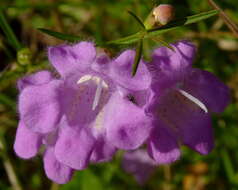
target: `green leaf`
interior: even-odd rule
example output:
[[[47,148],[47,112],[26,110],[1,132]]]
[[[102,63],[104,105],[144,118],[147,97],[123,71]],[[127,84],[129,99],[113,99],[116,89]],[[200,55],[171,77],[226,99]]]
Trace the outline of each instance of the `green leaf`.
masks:
[[[143,31],[142,33],[141,31],[139,32],[134,34],[126,37],[115,40],[109,41],[105,43],[109,45],[112,44],[122,44],[120,45],[126,44],[130,44],[135,42],[141,39],[145,36],[146,32]]]
[[[227,151],[228,150],[222,149],[221,152],[221,156],[223,163],[224,167],[227,177],[230,182],[230,183],[234,183],[232,182],[235,181],[235,177],[234,177],[235,175],[234,168],[231,161],[230,157]]]
[[[22,46],[21,45],[15,35],[12,29],[8,23],[2,11],[0,9],[0,26],[7,38],[12,47],[17,50],[20,50]]]
[[[128,11],[128,12],[140,25],[144,30],[146,29],[145,26],[142,21],[136,14],[129,10]]]
[[[205,12],[191,16],[186,17],[181,19],[178,19],[162,27],[154,28],[146,31],[141,31],[132,35],[126,37],[111,41],[107,42],[107,44],[130,44],[140,40],[143,38],[150,38],[154,36],[160,35],[162,34],[181,27],[184,26],[201,21],[202,20],[206,19],[219,13],[219,11],[217,10],[213,10],[211,11]]]
[[[44,33],[51,36],[61,40],[70,41],[68,42],[73,42],[82,40],[82,38],[78,36],[71,35],[58,32],[42,28],[39,28],[37,29]]]
[[[160,43],[161,45],[166,47],[172,50],[173,51],[175,51],[173,47],[168,43],[167,42],[160,39],[156,37],[153,37],[152,40],[154,40],[156,42]]]
[[[139,65],[140,59],[141,61],[143,46],[143,39],[141,39],[138,43],[138,45],[136,51],[136,55],[134,61],[134,63],[132,67],[132,76],[135,76],[136,73]]]

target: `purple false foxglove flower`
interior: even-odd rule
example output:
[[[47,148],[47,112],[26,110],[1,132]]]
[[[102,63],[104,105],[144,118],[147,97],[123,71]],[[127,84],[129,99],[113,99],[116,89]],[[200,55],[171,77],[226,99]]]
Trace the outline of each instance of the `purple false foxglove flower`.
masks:
[[[212,149],[214,145],[212,125],[210,115],[211,111],[217,113],[222,112],[229,102],[229,91],[228,87],[212,74],[206,71],[194,68],[192,68],[192,64],[196,49],[194,45],[184,40],[173,45],[175,52],[165,47],[154,50],[152,57],[152,61],[148,64],[148,68],[150,71],[152,76],[150,100],[147,103],[146,112],[153,120],[153,126],[154,126],[148,139],[148,150],[149,154],[156,162],[160,164],[173,162],[180,157],[180,153],[179,144],[181,143],[202,154],[208,154]]]
[[[143,185],[151,176],[155,171],[157,163],[147,154],[146,150],[142,149],[139,149],[134,151],[129,151],[127,152],[123,155],[122,166],[126,172],[127,172],[133,175],[138,183],[141,185]]]
[[[80,170],[86,168],[89,162],[97,162],[110,160],[117,148],[124,147],[128,149],[138,148],[148,138],[151,127],[151,122],[145,114],[140,105],[145,104],[145,99],[139,94],[149,87],[151,80],[149,73],[145,65],[141,63],[136,77],[132,78],[130,74],[135,52],[131,50],[124,51],[119,57],[112,61],[104,54],[97,54],[94,45],[89,42],[82,42],[72,46],[64,45],[48,48],[48,55],[51,63],[60,74],[60,78],[55,78],[47,71],[42,71],[19,80],[18,87],[20,91],[19,104],[20,121],[17,132],[14,148],[18,156],[26,159],[34,157],[38,152],[42,144],[45,148],[44,161],[44,166],[47,176],[54,181],[58,183],[66,183],[71,177],[73,170]],[[135,93],[143,98],[138,98],[138,104],[134,104],[130,97]]]

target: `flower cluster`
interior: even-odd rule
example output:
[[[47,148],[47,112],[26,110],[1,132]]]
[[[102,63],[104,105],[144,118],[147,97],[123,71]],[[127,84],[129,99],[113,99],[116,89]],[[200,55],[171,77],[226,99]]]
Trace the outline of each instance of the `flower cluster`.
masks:
[[[157,164],[170,163],[180,158],[180,145],[185,145],[202,154],[208,154],[213,149],[213,135],[211,123],[210,112],[222,112],[228,103],[229,99],[229,91],[227,87],[209,72],[192,68],[192,64],[196,49],[191,43],[184,41],[173,44],[174,51],[164,47],[154,50],[151,62],[146,63],[141,59],[135,78],[131,76],[131,69],[135,55],[134,50],[127,50],[123,52],[115,59],[110,59],[105,53],[98,53],[92,42],[83,42],[73,45],[64,45],[48,48],[48,54],[49,60],[60,76],[55,78],[49,71],[42,71],[18,80],[18,88],[20,92],[19,105],[20,120],[14,145],[14,150],[18,156],[27,159],[34,157],[43,150],[44,169],[48,178],[58,183],[65,183],[69,181],[74,171],[85,169],[89,163],[96,163],[110,160],[118,149],[129,151],[125,156],[125,165],[129,171],[136,174],[138,180],[143,181],[143,174],[138,174],[135,169],[130,169],[128,162],[138,155],[143,155],[140,160],[147,160],[150,166],[149,171]],[[143,150],[133,153],[129,150],[136,150],[143,145],[147,145],[147,153]]]

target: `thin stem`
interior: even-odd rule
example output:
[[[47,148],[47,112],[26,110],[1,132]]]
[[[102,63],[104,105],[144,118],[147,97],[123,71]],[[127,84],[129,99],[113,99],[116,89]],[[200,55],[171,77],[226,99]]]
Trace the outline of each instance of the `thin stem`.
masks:
[[[12,46],[17,50],[21,49],[21,45],[18,40],[9,24],[8,23],[2,11],[0,9],[0,26],[4,32]]]
[[[12,164],[9,158],[8,157],[5,146],[4,139],[3,135],[1,133],[0,135],[0,149],[2,152],[1,156],[3,161],[3,164],[5,169],[13,190],[23,190],[23,189],[20,185],[18,181],[17,177]]]
[[[59,185],[55,183],[52,183],[50,189],[51,190],[58,190],[59,189]]]
[[[236,36],[237,38],[238,36],[238,28],[237,26],[227,15],[213,0],[208,0],[208,3],[214,8],[220,11],[220,16],[228,27]]]

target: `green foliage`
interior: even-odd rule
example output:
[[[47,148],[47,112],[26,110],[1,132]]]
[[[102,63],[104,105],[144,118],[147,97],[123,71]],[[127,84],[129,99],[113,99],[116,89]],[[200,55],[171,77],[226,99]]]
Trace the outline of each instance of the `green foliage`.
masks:
[[[37,29],[40,30],[40,31],[56,38],[62,40],[70,42],[76,42],[82,40],[82,38],[77,36],[66,34],[64,34],[62,33],[49,30],[42,28]]]

